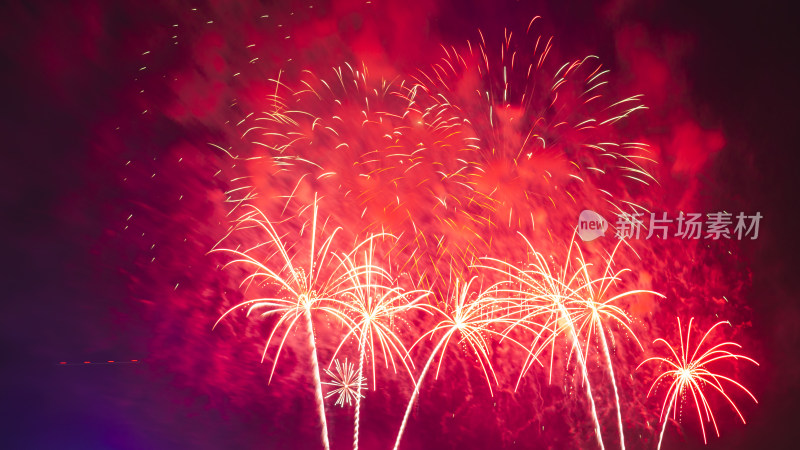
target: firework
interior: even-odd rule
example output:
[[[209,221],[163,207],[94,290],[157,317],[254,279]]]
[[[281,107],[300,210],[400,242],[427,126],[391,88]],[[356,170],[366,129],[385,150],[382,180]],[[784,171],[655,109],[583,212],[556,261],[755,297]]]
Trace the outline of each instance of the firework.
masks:
[[[604,448],[599,421],[584,356],[578,337],[578,331],[574,324],[572,299],[579,273],[568,275],[568,270],[572,245],[570,245],[565,264],[560,269],[552,270],[543,255],[534,249],[530,241],[526,240],[532,261],[527,267],[521,268],[493,258],[486,258],[487,261],[496,263],[499,267],[495,269],[507,274],[510,279],[502,290],[512,297],[519,300],[506,316],[513,323],[502,333],[507,337],[511,330],[520,327],[535,332],[535,338],[530,347],[530,353],[524,364],[517,382],[517,386],[541,353],[549,344],[551,348],[550,373],[550,382],[552,382],[552,370],[557,338],[563,333],[567,333],[571,342],[570,355],[576,354],[587,399],[590,404],[591,414],[599,447]]]
[[[355,404],[353,448],[358,448],[362,389],[376,387],[381,357],[386,369],[405,370],[414,380],[415,366],[409,352],[429,339],[433,349],[418,374],[393,447],[399,448],[412,408],[434,363],[437,379],[454,341],[478,362],[491,396],[499,382],[491,357],[495,345],[516,345],[524,349],[516,387],[546,352],[550,354],[548,383],[552,383],[557,351],[567,353],[564,371],[576,370],[590,409],[594,434],[601,448],[604,444],[587,361],[593,348],[602,359],[613,389],[620,446],[626,446],[618,381],[626,371],[615,369],[612,351],[624,335],[641,345],[626,304],[634,295],[661,295],[647,290],[626,290],[622,277],[627,271],[611,267],[619,245],[611,250],[597,272],[573,239],[564,252],[547,259],[526,237],[527,246],[517,245],[516,235],[537,231],[536,247],[563,249],[559,238],[571,230],[577,207],[616,212],[644,212],[639,195],[656,180],[648,171],[653,160],[647,144],[622,138],[614,125],[643,108],[638,95],[618,100],[608,97],[606,71],[594,56],[552,64],[552,38],[530,35],[534,18],[522,40],[506,32],[501,42],[489,42],[484,36],[460,49],[446,47],[442,61],[409,77],[384,78],[363,65],[345,64],[322,72],[302,71],[294,81],[279,74],[261,112],[246,114],[238,123],[246,150],[221,149],[234,159],[236,172],[227,198],[241,214],[234,231],[257,230],[268,238],[223,250],[254,270],[241,286],[269,285],[279,293],[234,306],[220,320],[239,309],[278,317],[261,356],[277,341],[270,380],[290,330],[305,325],[324,444],[328,446],[321,384],[336,386],[325,398],[338,395],[336,405]],[[321,383],[313,321],[324,313],[342,326],[323,340],[334,355],[325,371],[334,381]],[[431,327],[415,329],[403,318],[418,311],[435,315]],[[327,220],[338,228],[327,235],[317,227],[317,203],[324,204]],[[336,359],[353,342],[357,346],[358,365]],[[313,196],[313,220],[305,219]],[[530,337],[530,345],[520,345],[519,336]],[[289,217],[277,223],[265,217]],[[473,276],[474,271],[488,268],[492,271]],[[318,234],[328,237],[317,247]],[[667,397],[677,401],[672,387]],[[255,253],[271,251],[267,258]]]
[[[555,232],[574,219],[563,206],[581,204],[598,211],[643,211],[632,194],[639,191],[621,182],[628,179],[644,187],[655,181],[647,167],[653,161],[646,143],[620,141],[614,125],[643,108],[638,96],[622,99],[610,99],[605,84],[608,71],[592,56],[560,65],[551,62],[552,39],[533,35],[534,19],[520,40],[507,31],[501,42],[489,43],[481,33],[478,44],[468,43],[465,49],[445,49],[442,61],[408,79],[377,76],[364,64],[345,64],[318,73],[306,70],[295,80],[273,79],[274,89],[263,102],[264,111],[246,115],[239,123],[246,147],[235,156],[250,171],[236,191],[246,199],[267,203],[289,191],[303,197],[320,190],[335,207],[330,214],[355,237],[386,232],[401,237],[388,253],[392,273],[408,273],[422,286],[438,290],[436,281],[469,277],[465,274],[484,254],[516,254],[504,237],[537,224]]]
[[[617,323],[639,344],[638,338],[629,325],[631,320],[627,313],[615,303],[623,298],[639,294],[663,295],[647,290],[635,290],[609,295],[609,290],[628,269],[612,272],[612,265],[614,256],[622,242],[618,243],[608,257],[601,277],[595,278],[590,274],[591,264],[587,263],[573,236],[565,261],[561,268],[551,269],[542,254],[535,250],[526,238],[532,261],[527,267],[520,268],[506,262],[491,258],[483,258],[496,266],[485,266],[508,276],[510,280],[499,283],[499,291],[504,292],[511,298],[506,319],[512,323],[503,333],[507,334],[517,327],[535,333],[529,355],[523,366],[517,385],[539,355],[550,344],[550,382],[552,382],[552,372],[556,341],[559,335],[566,332],[571,340],[570,357],[575,351],[586,388],[587,397],[592,407],[592,415],[599,444],[603,446],[598,420],[585,363],[594,335],[599,337],[615,395],[620,444],[624,448],[624,435],[618,391],[606,337],[607,332],[614,339],[608,327],[610,323]],[[582,355],[578,338],[585,336]],[[570,260],[574,248],[576,258]]]
[[[395,329],[395,322],[402,314],[411,310],[426,310],[420,303],[430,292],[420,290],[405,292],[396,287],[391,287],[391,277],[388,272],[374,263],[374,243],[376,238],[386,238],[386,235],[371,236],[349,254],[341,257],[351,282],[350,287],[341,292],[342,298],[334,303],[346,314],[345,324],[348,329],[334,355],[338,354],[345,342],[351,337],[355,337],[358,343],[359,352],[358,377],[362,376],[366,356],[370,355],[373,391],[377,383],[375,361],[379,350],[388,369],[390,361],[394,370],[397,370],[395,360],[397,356],[411,376],[409,364],[413,364],[405,347]],[[354,427],[354,449],[358,449],[359,435],[361,396],[357,394]],[[357,264],[357,260],[362,260],[362,264]]]
[[[488,385],[490,394],[492,394],[492,382],[497,383],[497,377],[491,362],[489,344],[486,336],[506,337],[492,327],[505,323],[496,314],[499,300],[488,290],[475,292],[473,286],[477,279],[476,275],[467,281],[455,280],[447,301],[442,309],[432,305],[427,306],[442,319],[419,338],[414,346],[426,339],[431,339],[439,332],[443,333],[431,353],[419,376],[404,414],[394,447],[398,449],[413,405],[419,394],[420,388],[435,358],[439,355],[435,378],[438,378],[448,345],[453,339],[469,348],[478,361]],[[512,339],[507,339],[519,346],[523,345]]]
[[[594,55],[561,64],[552,64],[553,38],[532,34],[537,17],[532,20],[523,36],[512,38],[513,32],[506,31],[501,42],[489,42],[481,32],[477,43],[468,42],[465,50],[444,49],[445,56],[428,71],[421,71],[415,78],[420,95],[415,99],[418,104],[439,106],[469,124],[477,151],[467,183],[474,188],[476,197],[486,198],[489,206],[480,210],[487,225],[482,231],[526,230],[537,222],[554,231],[574,219],[563,220],[564,205],[582,206],[601,211],[643,210],[631,195],[640,189],[621,182],[631,180],[643,189],[656,181],[646,167],[655,162],[647,145],[640,142],[618,142],[615,124],[644,108],[639,95],[623,99],[610,99],[607,90],[606,71]]]
[[[242,285],[255,283],[276,285],[279,295],[245,301],[229,309],[216,321],[215,326],[235,310],[246,309],[248,315],[254,311],[263,310],[262,316],[277,315],[278,319],[268,337],[262,356],[263,361],[271,344],[281,329],[283,333],[274,356],[269,380],[271,380],[290,331],[305,324],[311,356],[310,360],[324,448],[329,448],[324,405],[312,316],[313,311],[325,311],[342,320],[342,316],[337,309],[325,304],[337,296],[345,279],[335,277],[335,269],[325,278],[321,273],[330,260],[330,247],[337,230],[333,231],[320,246],[316,246],[318,230],[318,210],[316,200],[312,206],[307,264],[303,267],[296,261],[304,258],[300,253],[290,254],[294,247],[287,247],[274,225],[261,211],[250,205],[243,205],[247,212],[240,217],[224,241],[235,231],[254,229],[267,234],[267,241],[261,241],[249,248],[242,250],[219,247],[214,250],[234,255],[235,259],[227,264],[244,264],[253,271],[242,281]],[[258,259],[253,253],[266,246],[275,247],[269,258],[276,257],[279,269],[274,269]]]
[[[707,339],[718,326],[730,323],[723,321],[715,324],[705,332],[694,348],[691,341],[692,316],[686,329],[685,339],[679,318],[677,318],[680,346],[674,346],[664,339],[656,339],[653,343],[660,343],[668,349],[668,357],[655,356],[644,360],[639,367],[651,361],[659,362],[667,366],[666,370],[659,374],[653,382],[648,393],[648,397],[652,394],[662,380],[668,381],[669,385],[662,405],[660,418],[663,422],[658,444],[660,449],[670,412],[672,412],[674,421],[678,409],[689,393],[696,409],[704,441],[706,443],[705,422],[711,422],[719,438],[719,431],[713,410],[703,389],[707,387],[721,395],[744,423],[745,419],[736,404],[726,391],[726,385],[733,385],[745,393],[757,403],[755,396],[741,384],[733,379],[713,371],[711,367],[718,361],[729,360],[737,361],[741,359],[759,365],[755,360],[734,352],[741,347],[738,343],[727,341],[711,346]]]
[[[365,385],[366,379],[362,377],[355,371],[352,363],[348,363],[346,358],[342,365],[337,358],[335,361],[335,373],[329,369],[324,369],[325,373],[330,377],[332,381],[321,383],[334,387],[326,396],[326,398],[337,395],[336,405],[344,407],[345,402],[349,407],[354,399],[357,401],[364,396],[360,392]]]
[[[305,71],[294,90],[279,78],[272,80],[276,89],[265,101],[266,111],[247,115],[239,124],[247,147],[234,157],[252,172],[235,188],[244,199],[268,203],[270,198],[284,196],[282,188],[297,196],[322,189],[331,205],[332,219],[351,225],[345,230],[354,237],[387,232],[404,238],[388,251],[397,273],[411,272],[420,285],[430,285],[451,266],[465,268],[472,262],[479,246],[474,241],[483,239],[476,224],[487,222],[478,215],[489,204],[486,196],[477,196],[467,179],[476,170],[472,163],[476,149],[464,123],[441,105],[417,105],[420,90],[402,81],[373,76],[366,66],[345,65],[331,69],[332,76]],[[264,182],[264,171],[270,174],[269,183]],[[232,156],[232,150],[221,149]]]
[[[612,272],[612,263],[616,253],[623,241],[620,241],[607,258],[605,268],[601,277],[597,278],[590,276],[590,264],[587,264],[579,246],[575,245],[578,255],[576,260],[579,272],[583,274],[583,284],[576,289],[572,300],[580,306],[576,312],[574,321],[577,325],[579,334],[585,334],[585,349],[584,360],[587,359],[593,335],[598,335],[614,392],[620,441],[621,448],[625,449],[625,441],[622,420],[622,412],[616,380],[606,335],[608,334],[613,341],[614,336],[611,332],[610,324],[616,324],[628,334],[642,348],[640,341],[630,326],[632,320],[625,310],[615,303],[624,298],[640,294],[649,294],[664,298],[662,294],[647,290],[632,290],[619,293],[615,295],[609,294],[609,289],[622,279],[619,277],[630,269],[623,269],[616,272]]]

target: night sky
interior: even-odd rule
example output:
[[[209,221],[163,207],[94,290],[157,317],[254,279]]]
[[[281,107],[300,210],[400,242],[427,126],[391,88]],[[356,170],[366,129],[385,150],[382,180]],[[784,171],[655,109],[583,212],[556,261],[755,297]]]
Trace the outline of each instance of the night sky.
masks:
[[[219,270],[220,256],[206,254],[227,228],[219,224],[222,183],[214,176],[222,158],[206,143],[229,142],[232,98],[246,111],[268,88],[265,80],[284,68],[289,79],[303,68],[319,69],[359,60],[391,77],[431,65],[441,57],[440,43],[454,46],[475,38],[478,27],[485,35],[502,36],[504,28],[524,31],[533,15],[541,15],[542,33],[555,36],[559,61],[595,53],[611,71],[615,95],[643,94],[648,109],[629,126],[658,144],[663,205],[702,211],[759,211],[764,216],[758,240],[735,242],[736,261],[704,259],[687,263],[711,268],[684,281],[712,291],[724,285],[738,300],[724,312],[738,323],[735,337],[761,366],[741,371],[740,378],[758,398],[758,406],[741,397],[746,426],[727,411],[720,418],[721,438],[710,432],[707,447],[690,418],[683,432],[668,428],[664,448],[793,448],[800,438],[798,403],[800,399],[800,301],[796,293],[798,158],[797,133],[800,69],[796,51],[800,36],[793,11],[784,6],[752,2],[685,2],[612,0],[608,2],[372,1],[235,2],[231,1],[111,2],[77,0],[73,2],[5,3],[2,8],[2,173],[0,187],[3,287],[0,339],[3,347],[0,448],[28,449],[319,448],[311,391],[293,368],[303,355],[289,351],[267,387],[269,364],[259,364],[266,329],[236,318],[242,332],[232,326],[212,331],[214,321],[243,294],[229,291],[236,275]],[[515,401],[506,395],[495,417],[479,375],[467,371],[448,394],[441,379],[414,416],[405,448],[564,448],[595,445],[591,439],[555,439],[571,425],[536,432],[506,417]],[[378,375],[385,386],[366,398],[361,448],[389,448],[409,392],[406,385]],[[333,448],[348,448],[351,428],[345,412],[328,404]],[[569,415],[570,421],[587,422],[576,403],[542,414]],[[669,312],[723,313],[718,304],[692,304]],[[683,257],[681,248],[664,245],[658,258],[669,261]],[[630,448],[655,448],[654,442],[637,441],[638,428],[628,436]],[[476,407],[459,404],[475,384]],[[663,330],[674,330],[674,315],[663,320]],[[657,421],[658,405],[646,403]]]

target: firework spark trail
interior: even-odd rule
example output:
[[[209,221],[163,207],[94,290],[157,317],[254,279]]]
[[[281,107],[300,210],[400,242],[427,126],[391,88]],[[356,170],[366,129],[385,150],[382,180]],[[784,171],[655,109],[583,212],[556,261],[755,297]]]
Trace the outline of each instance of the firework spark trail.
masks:
[[[435,355],[441,348],[445,341],[441,339],[434,348],[431,355],[428,359],[418,379],[415,384],[412,395],[406,408],[404,414],[393,449],[394,450],[398,450],[400,445],[401,440],[406,427],[411,410],[419,394],[422,382],[424,379],[433,361]]]
[[[638,338],[629,325],[631,320],[626,311],[612,303],[627,297],[640,294],[649,294],[665,298],[662,294],[647,290],[632,290],[623,292],[606,299],[606,295],[613,284],[620,280],[620,276],[629,269],[624,269],[614,273],[611,268],[617,251],[624,242],[619,241],[607,258],[602,277],[595,279],[589,274],[590,264],[587,263],[579,246],[575,245],[578,255],[576,259],[579,272],[583,274],[584,283],[573,291],[577,294],[572,300],[578,302],[584,309],[577,314],[575,321],[580,323],[578,330],[578,334],[586,330],[586,345],[584,358],[588,357],[588,352],[591,345],[592,335],[595,330],[600,339],[602,349],[613,388],[621,447],[625,449],[625,442],[621,408],[618,389],[606,335],[606,330],[611,331],[605,321],[616,323],[630,335],[641,348],[641,344]]]
[[[616,379],[610,354],[602,322],[598,326],[598,333],[600,337],[607,368],[611,379],[614,394],[619,432],[620,446],[623,450],[625,449],[625,443],[624,430],[622,418],[622,411]]]
[[[718,322],[708,329],[692,350],[691,343],[691,330],[694,317],[690,318],[684,339],[680,318],[678,317],[678,332],[680,340],[680,347],[675,347],[664,339],[658,338],[653,342],[663,344],[668,350],[668,357],[655,356],[644,360],[636,369],[651,361],[656,361],[667,365],[668,369],[659,374],[653,382],[648,393],[648,398],[662,379],[671,379],[661,410],[660,419],[664,421],[657,446],[660,448],[668,419],[669,412],[673,411],[673,419],[688,390],[692,397],[705,444],[707,441],[704,422],[708,421],[712,423],[719,438],[719,431],[714,413],[702,387],[709,386],[722,395],[743,423],[747,423],[735,403],[725,391],[723,381],[738,387],[757,403],[755,396],[741,384],[733,379],[712,371],[706,366],[717,361],[732,359],[736,362],[740,359],[759,365],[754,359],[727,350],[732,347],[738,349],[742,347],[735,342],[727,341],[713,346],[698,355],[709,336],[718,326],[729,323],[725,321]]]
[[[600,448],[604,449],[602,434],[591,385],[588,372],[586,366],[584,355],[581,349],[574,322],[572,316],[564,303],[565,297],[555,300],[557,309],[562,319],[566,324],[566,328],[569,332],[572,343],[572,348],[576,353],[579,366],[582,376],[582,384],[584,385],[586,396],[590,404],[590,410],[594,426],[595,435]],[[563,293],[558,293],[560,289],[552,293],[558,296],[563,296]],[[555,341],[555,335],[558,333],[557,330],[551,338]]]
[[[600,423],[599,422],[598,416],[587,369],[577,336],[574,331],[574,326],[571,319],[566,311],[563,310],[564,318],[569,324],[570,333],[572,337],[573,347],[577,352],[577,355],[583,379],[582,381],[585,386],[585,391],[591,407],[591,413],[594,424],[596,438],[601,449],[604,449]],[[562,309],[566,309],[562,305]]]
[[[317,355],[317,348],[315,340],[313,327],[310,310],[307,310],[305,314],[306,323],[308,335],[308,342],[311,349],[311,355],[310,359],[312,372],[314,381],[316,407],[318,412],[320,423],[322,428],[321,435],[323,446],[326,450],[330,448],[325,409],[320,373]]]
[[[362,386],[359,384],[356,391],[356,397],[355,401],[356,403],[354,415],[354,427],[353,446],[354,450],[358,450],[360,429],[360,418],[361,400],[362,396],[361,393]],[[365,349],[366,341],[363,336],[359,341],[359,360],[357,376],[361,380],[363,377],[363,370],[365,355]]]
[[[275,284],[286,295],[282,297],[261,298],[243,302],[229,309],[215,323],[214,327],[235,310],[246,307],[248,315],[256,309],[268,309],[262,315],[278,314],[279,318],[268,338],[262,356],[263,363],[270,345],[279,330],[285,325],[286,329],[276,351],[269,379],[271,380],[290,330],[294,329],[300,319],[304,321],[308,339],[307,343],[311,354],[311,368],[315,391],[315,401],[322,430],[323,447],[329,448],[324,400],[320,375],[316,342],[312,318],[312,311],[326,312],[343,323],[347,318],[338,309],[327,304],[343,293],[350,278],[347,273],[337,276],[342,270],[341,263],[332,270],[329,277],[320,282],[320,274],[330,260],[330,247],[337,230],[333,231],[318,249],[316,245],[318,229],[318,205],[316,197],[312,207],[308,259],[308,266],[305,270],[298,266],[294,258],[300,258],[300,252],[290,257],[290,252],[272,222],[259,210],[251,205],[244,205],[249,211],[241,216],[225,238],[213,250],[232,254],[237,258],[225,265],[240,263],[256,268],[240,283],[249,285],[260,279],[265,283]],[[266,233],[268,239],[243,251],[220,247],[234,232],[255,229]],[[275,252],[269,255],[268,261],[277,255],[283,267],[276,272],[254,256],[254,252],[269,244],[276,248]]]
[[[658,439],[657,449],[660,450],[663,440],[663,438],[668,420],[668,418],[670,411],[672,407],[672,402],[670,402],[666,411],[666,413],[663,420],[663,424],[661,430],[659,434],[659,441]]]
[[[356,337],[359,350],[359,363],[358,376],[362,377],[365,358],[369,351],[372,369],[373,391],[377,384],[375,361],[379,349],[388,369],[390,361],[395,373],[397,368],[395,357],[399,357],[410,376],[413,363],[399,335],[394,329],[394,322],[400,319],[401,314],[414,310],[427,311],[420,303],[430,292],[420,290],[404,291],[396,287],[391,287],[391,275],[375,263],[375,254],[374,241],[379,238],[393,238],[393,236],[382,234],[371,236],[360,244],[349,254],[340,257],[351,285],[341,292],[342,299],[333,301],[346,315],[347,319],[344,323],[348,331],[342,338],[338,347],[334,353],[334,358],[351,336]],[[356,397],[353,446],[357,450],[359,439],[361,395]],[[358,261],[360,254],[362,261]]]
[[[456,334],[461,338],[457,341],[466,343],[478,361],[488,385],[490,393],[493,396],[492,382],[498,383],[496,374],[491,362],[489,347],[484,334],[505,338],[509,341],[524,348],[519,342],[492,329],[493,326],[505,324],[504,319],[496,317],[497,304],[502,301],[491,295],[491,287],[476,294],[471,289],[478,276],[474,276],[466,282],[456,279],[448,298],[449,302],[441,309],[433,305],[426,306],[444,318],[417,340],[412,348],[427,338],[432,339],[437,332],[444,331],[429,357],[424,368],[415,384],[414,390],[405,411],[395,443],[394,450],[398,449],[413,405],[419,394],[420,388],[433,360],[439,355],[435,379],[438,378],[448,345]]]

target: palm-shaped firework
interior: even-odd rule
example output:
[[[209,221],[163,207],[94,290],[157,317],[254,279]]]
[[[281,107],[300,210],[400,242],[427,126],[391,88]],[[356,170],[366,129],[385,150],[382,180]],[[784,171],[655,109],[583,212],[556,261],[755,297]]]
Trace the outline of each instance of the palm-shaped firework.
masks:
[[[493,335],[503,338],[502,334],[493,328],[494,325],[503,324],[503,320],[497,317],[498,301],[492,294],[489,289],[477,292],[472,288],[478,277],[473,277],[466,281],[456,279],[451,288],[444,306],[440,308],[432,305],[427,306],[442,319],[417,340],[414,346],[426,339],[432,339],[435,334],[442,333],[419,376],[405,412],[395,444],[394,449],[398,449],[412,407],[419,394],[421,385],[437,354],[439,358],[435,378],[437,378],[449,343],[455,340],[471,350],[480,365],[489,388],[492,394],[492,382],[497,383],[497,378],[491,362],[489,343],[485,335]],[[517,341],[508,337],[508,340],[521,346]]]
[[[562,333],[566,333],[571,343],[570,355],[575,352],[587,398],[590,404],[595,433],[599,446],[603,448],[601,431],[584,356],[578,337],[578,330],[574,321],[575,308],[573,301],[576,285],[581,273],[571,273],[568,269],[572,244],[563,267],[552,269],[543,255],[534,249],[526,237],[531,263],[521,267],[493,258],[483,258],[497,266],[487,266],[507,275],[510,280],[500,284],[498,290],[509,295],[510,305],[504,318],[511,323],[503,333],[506,337],[513,329],[520,328],[535,332],[535,336],[527,358],[523,365],[517,385],[548,345],[551,349],[550,379],[552,383],[552,372],[556,341]]]
[[[226,238],[236,231],[252,229],[265,233],[267,238],[244,250],[225,248],[222,240],[214,250],[234,255],[235,259],[225,265],[242,264],[252,269],[251,273],[242,281],[242,285],[256,283],[269,284],[277,287],[278,295],[245,301],[229,309],[216,321],[215,326],[235,310],[246,309],[248,314],[263,310],[261,316],[276,315],[278,319],[268,337],[262,357],[263,361],[272,342],[283,332],[275,352],[269,380],[271,380],[290,331],[304,323],[308,337],[308,345],[311,352],[311,366],[315,389],[315,394],[324,448],[329,448],[327,428],[312,317],[314,311],[325,311],[340,319],[345,319],[337,309],[329,305],[346,286],[347,276],[335,276],[339,271],[337,267],[330,268],[330,247],[337,230],[332,231],[317,247],[318,233],[322,234],[322,230],[318,230],[318,210],[316,199],[312,206],[312,215],[309,228],[303,227],[299,237],[304,237],[305,232],[310,232],[308,251],[307,255],[292,251],[275,228],[275,224],[254,206],[245,205],[246,212],[240,217]],[[266,263],[255,257],[256,252],[263,247],[272,248],[273,252],[269,256]],[[273,257],[277,260],[278,264],[269,264]]]
[[[615,303],[621,299],[638,294],[662,295],[648,290],[630,290],[610,295],[610,290],[620,278],[626,269],[613,272],[612,267],[614,256],[622,242],[616,246],[607,259],[602,275],[598,277],[592,276],[591,264],[587,263],[580,247],[573,239],[570,243],[566,260],[562,267],[551,269],[542,255],[534,249],[526,238],[533,262],[523,269],[491,257],[484,260],[497,264],[493,268],[508,274],[510,279],[501,289],[517,302],[509,302],[508,317],[512,324],[505,333],[519,327],[535,333],[528,358],[525,362],[518,383],[546,347],[550,346],[550,381],[552,381],[553,360],[556,340],[561,333],[567,333],[572,342],[569,355],[575,353],[586,384],[586,392],[591,405],[595,428],[599,443],[603,445],[585,362],[592,347],[593,335],[599,337],[615,395],[620,443],[624,449],[624,438],[619,397],[606,335],[613,337],[609,325],[617,324],[629,333],[638,344],[638,339],[630,326],[631,320],[626,311]],[[584,341],[582,351],[580,340],[582,336]],[[573,249],[576,256],[572,260]]]
[[[376,239],[391,238],[385,235],[375,235],[366,240],[349,254],[341,257],[350,286],[341,292],[341,299],[333,302],[344,314],[344,322],[348,330],[334,354],[334,359],[347,340],[354,336],[358,343],[359,352],[358,377],[362,377],[366,356],[371,360],[372,383],[374,391],[377,381],[375,364],[377,353],[382,353],[387,369],[390,363],[396,372],[397,366],[395,361],[397,357],[411,375],[409,364],[413,365],[406,348],[398,334],[395,325],[402,314],[414,309],[425,310],[420,303],[430,292],[421,290],[405,291],[397,287],[392,287],[391,275],[374,261],[374,244]],[[361,398],[359,386],[355,399],[356,405],[354,425],[354,449],[358,449]]]
[[[585,335],[584,360],[587,359],[593,335],[598,336],[612,383],[615,399],[620,442],[621,447],[625,449],[625,442],[620,401],[614,370],[608,343],[607,333],[613,341],[610,325],[616,324],[628,333],[637,343],[641,349],[640,341],[630,326],[632,320],[626,311],[615,303],[621,299],[639,294],[652,294],[663,298],[662,294],[647,290],[630,290],[613,295],[608,292],[620,279],[621,275],[629,269],[623,269],[613,273],[612,267],[614,256],[624,241],[620,241],[614,248],[606,261],[606,265],[602,277],[594,278],[590,275],[590,264],[587,264],[579,246],[575,245],[578,255],[576,259],[577,269],[583,276],[583,284],[576,289],[573,301],[578,305],[574,321],[578,327],[578,335]]]
[[[653,342],[663,344],[668,351],[668,357],[656,356],[644,360],[639,367],[651,361],[659,362],[667,366],[666,370],[660,373],[653,382],[648,393],[648,398],[662,381],[669,381],[669,386],[661,410],[660,418],[663,422],[658,444],[660,449],[670,412],[673,412],[673,421],[679,407],[689,395],[694,404],[703,435],[704,442],[707,442],[704,422],[711,422],[718,437],[719,432],[713,410],[704,392],[704,388],[711,388],[723,397],[745,424],[745,419],[737,406],[726,391],[726,387],[732,385],[743,391],[757,403],[755,396],[741,384],[733,379],[712,370],[713,363],[725,360],[744,360],[759,365],[754,359],[733,352],[741,345],[728,341],[711,346],[708,342],[709,335],[718,327],[729,323],[724,321],[716,323],[703,334],[696,346],[692,347],[691,330],[694,318],[690,319],[684,339],[680,318],[677,318],[680,346],[674,346],[661,337]]]

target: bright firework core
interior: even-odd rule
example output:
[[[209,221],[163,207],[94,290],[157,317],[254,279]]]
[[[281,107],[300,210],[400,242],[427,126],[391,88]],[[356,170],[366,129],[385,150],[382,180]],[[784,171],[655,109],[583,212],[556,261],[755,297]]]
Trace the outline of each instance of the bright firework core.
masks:
[[[0,52],[11,61],[30,54],[39,72],[56,74],[57,82],[11,73],[32,101],[13,93],[10,101],[41,124],[18,143],[10,132],[10,146],[26,150],[29,141],[71,151],[39,165],[42,176],[8,170],[22,191],[43,196],[27,179],[60,185],[52,202],[25,200],[37,214],[59,217],[58,234],[90,243],[65,249],[47,238],[26,239],[21,227],[5,234],[21,238],[15,263],[37,260],[35,276],[8,274],[44,291],[32,299],[10,297],[11,309],[36,306],[59,317],[35,327],[43,337],[18,339],[26,358],[46,357],[58,371],[56,381],[32,376],[7,403],[16,407],[41,397],[81,405],[54,410],[46,403],[30,422],[43,430],[38,438],[10,432],[11,448],[53,448],[52,435],[64,436],[63,448],[302,448],[306,449],[683,448],[779,447],[784,439],[770,427],[790,420],[798,316],[778,281],[794,279],[779,256],[795,248],[777,235],[782,209],[761,200],[772,187],[753,189],[760,176],[785,189],[789,161],[768,170],[756,128],[779,156],[787,144],[777,138],[768,90],[773,83],[738,72],[779,75],[757,50],[735,55],[713,32],[688,20],[685,6],[610,1],[571,7],[555,3],[346,1],[157,3],[148,7],[81,0],[76,12],[22,7],[10,16],[37,39],[25,52]],[[738,112],[750,94],[763,120]],[[26,16],[51,16],[47,30],[36,31]],[[42,109],[38,89],[46,93],[58,114],[29,111]],[[61,296],[81,298],[68,308],[52,304]],[[42,283],[43,274],[63,274],[64,283]],[[103,113],[66,110],[89,102]],[[9,427],[27,431],[24,413]],[[714,74],[710,81],[700,68],[719,65]],[[73,140],[88,148],[72,157]],[[70,169],[59,179],[51,165]],[[696,19],[718,24],[715,13]],[[96,421],[107,434],[85,428]]]

